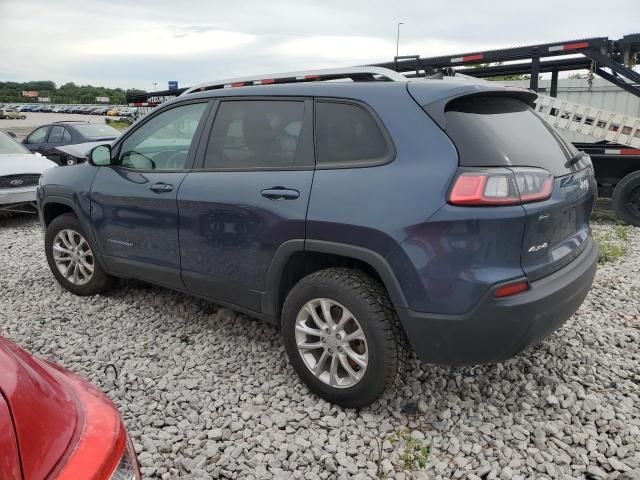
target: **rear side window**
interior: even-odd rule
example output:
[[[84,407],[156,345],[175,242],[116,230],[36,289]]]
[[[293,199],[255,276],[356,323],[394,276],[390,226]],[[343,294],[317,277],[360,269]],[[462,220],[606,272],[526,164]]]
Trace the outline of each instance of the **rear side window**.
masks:
[[[316,133],[317,161],[319,166],[365,164],[373,164],[382,163],[390,160],[393,154],[387,136],[378,123],[366,109],[356,104],[322,101],[317,101],[316,106]]]
[[[562,175],[571,171],[566,162],[577,153],[568,143],[561,139],[557,133],[524,102],[516,98],[495,96],[468,96],[450,102],[445,109],[446,131],[457,148],[462,166],[529,166],[543,168],[557,175]]]
[[[204,169],[234,169],[289,168],[307,166],[309,157],[301,152],[301,145],[305,104],[303,101],[275,100],[236,100],[221,102],[216,114],[205,157]]]
[[[65,128],[61,126],[53,126],[50,131],[49,133],[48,142],[51,143],[59,143],[63,141],[64,131],[65,133]]]

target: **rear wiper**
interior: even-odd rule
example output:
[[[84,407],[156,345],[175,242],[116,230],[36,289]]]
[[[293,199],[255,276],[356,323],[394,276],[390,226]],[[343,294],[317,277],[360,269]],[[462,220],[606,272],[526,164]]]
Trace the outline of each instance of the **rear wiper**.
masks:
[[[578,151],[574,156],[567,161],[567,165],[568,167],[573,165],[577,163],[578,161],[582,159],[585,154],[584,152]]]

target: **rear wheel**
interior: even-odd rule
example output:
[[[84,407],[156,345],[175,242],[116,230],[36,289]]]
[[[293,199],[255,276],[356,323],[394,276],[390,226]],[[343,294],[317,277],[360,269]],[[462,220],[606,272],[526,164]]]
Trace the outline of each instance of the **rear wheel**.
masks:
[[[60,284],[69,291],[77,295],[92,295],[103,292],[110,288],[115,279],[106,273],[97,259],[84,231],[78,219],[73,214],[64,214],[54,219],[47,228],[45,235],[45,242],[46,256],[50,269]]]
[[[613,193],[612,203],[617,216],[626,223],[636,226],[640,226],[640,171],[636,171],[624,177],[616,186]]]
[[[407,353],[406,343],[395,312],[384,289],[373,279],[360,271],[343,268],[331,268],[314,273],[304,278],[292,288],[284,304],[282,318],[282,329],[285,344],[290,361],[298,374],[314,393],[329,401],[348,408],[356,408],[368,405],[377,399],[399,376],[406,363]]]

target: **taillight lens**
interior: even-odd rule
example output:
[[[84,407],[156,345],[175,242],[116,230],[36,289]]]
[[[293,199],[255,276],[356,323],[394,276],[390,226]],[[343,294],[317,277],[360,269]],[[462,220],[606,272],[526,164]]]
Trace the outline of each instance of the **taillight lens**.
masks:
[[[480,170],[464,170],[457,176],[449,195],[449,203],[456,205],[490,206],[495,205],[514,205],[545,200],[550,197],[553,189],[553,176],[546,170],[533,168],[493,169],[488,168]]]
[[[140,477],[137,458],[135,454],[131,440],[127,438],[126,448],[115,470],[112,474],[109,480],[140,480]]]

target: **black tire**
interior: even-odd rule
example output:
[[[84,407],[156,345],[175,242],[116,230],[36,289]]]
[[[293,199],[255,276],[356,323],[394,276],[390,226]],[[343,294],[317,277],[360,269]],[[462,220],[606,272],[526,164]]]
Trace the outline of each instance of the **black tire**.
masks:
[[[617,216],[626,223],[635,226],[640,226],[640,171],[636,171],[625,176],[615,187],[612,200],[614,210]]]
[[[349,408],[359,408],[369,405],[381,396],[401,375],[407,362],[408,350],[405,336],[399,324],[399,320],[384,288],[374,279],[360,271],[346,268],[330,268],[313,273],[300,280],[290,291],[284,304],[282,315],[282,331],[285,345],[291,364],[301,378],[314,393],[328,401]],[[339,303],[348,309],[356,319],[365,335],[368,354],[368,364],[361,379],[354,385],[347,388],[337,388],[326,383],[316,377],[306,365],[298,348],[295,335],[296,321],[298,314],[308,301],[321,298],[329,299]]]
[[[61,231],[67,229],[73,230],[85,239],[89,246],[92,252],[96,251],[91,241],[85,232],[76,216],[72,214],[64,214],[55,218],[48,226],[45,233],[45,250],[47,261],[51,271],[61,286],[72,293],[81,296],[93,295],[104,292],[113,286],[115,278],[107,274],[97,258],[95,252],[93,255],[93,273],[87,283],[80,285],[72,282],[64,276],[56,264],[53,255],[54,240],[57,234]]]

